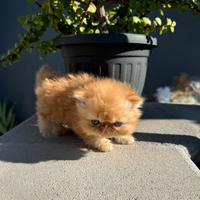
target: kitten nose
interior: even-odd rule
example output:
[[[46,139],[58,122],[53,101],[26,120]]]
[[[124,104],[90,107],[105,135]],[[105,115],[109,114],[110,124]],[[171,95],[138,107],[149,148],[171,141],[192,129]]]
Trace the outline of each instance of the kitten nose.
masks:
[[[111,124],[108,122],[104,122],[103,125],[105,128],[111,127]]]

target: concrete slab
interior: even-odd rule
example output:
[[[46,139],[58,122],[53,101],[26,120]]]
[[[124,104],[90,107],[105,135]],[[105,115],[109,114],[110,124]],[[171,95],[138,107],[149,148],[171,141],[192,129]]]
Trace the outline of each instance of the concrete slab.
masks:
[[[60,200],[64,199],[91,200],[97,199],[122,200],[130,200],[134,199],[141,200],[167,199],[196,200],[200,200],[200,171],[189,157],[197,158],[200,151],[200,128],[198,122],[198,118],[200,111],[200,107],[167,105],[153,104],[146,104],[144,108],[144,116],[139,125],[135,136],[137,140],[134,145],[128,146],[115,145],[113,151],[106,153],[101,153],[88,150],[82,142],[74,135],[53,139],[45,139],[40,136],[36,124],[35,115],[14,129],[4,136],[0,138],[0,199],[5,200],[25,200],[29,199]]]

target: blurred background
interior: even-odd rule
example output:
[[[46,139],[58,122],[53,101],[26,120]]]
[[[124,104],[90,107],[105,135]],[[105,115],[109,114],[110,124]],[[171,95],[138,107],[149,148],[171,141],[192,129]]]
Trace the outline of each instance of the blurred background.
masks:
[[[149,66],[146,79],[145,87],[143,93],[144,96],[153,94],[158,87],[170,85],[177,76],[184,72],[192,76],[200,77],[200,21],[200,17],[195,17],[190,14],[180,14],[173,11],[172,17],[177,23],[175,33],[169,33],[166,35],[161,37],[157,35],[159,46],[153,50],[149,62]],[[10,104],[15,104],[15,109],[17,121],[19,123],[35,113],[35,104],[34,87],[35,73],[42,64],[48,64],[57,70],[64,71],[64,66],[60,52],[59,51],[55,54],[49,56],[42,60],[40,60],[39,55],[33,51],[30,55],[27,53],[23,55],[22,59],[15,64],[6,68],[0,68],[0,99],[5,99]],[[0,22],[1,26],[0,37],[0,53],[2,53],[13,47],[14,43],[18,42],[18,33],[23,32],[21,27],[17,20],[18,16],[29,14],[34,12],[34,7],[30,5],[24,0],[12,1],[13,0],[1,1],[0,12]],[[53,33],[49,32],[45,37],[48,37]]]

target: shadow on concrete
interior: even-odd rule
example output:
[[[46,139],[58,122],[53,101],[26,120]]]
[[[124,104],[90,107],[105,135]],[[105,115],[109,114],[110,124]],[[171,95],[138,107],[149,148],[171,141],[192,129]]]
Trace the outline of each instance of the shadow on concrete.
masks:
[[[195,158],[200,152],[200,139],[194,136],[186,135],[176,135],[153,133],[135,133],[134,136],[135,137],[137,141],[146,142],[158,143],[165,144],[163,143],[169,144],[182,145],[187,148],[189,155],[190,153],[191,159],[195,159]]]
[[[41,137],[36,126],[32,126],[26,123],[25,124],[14,129],[0,139],[0,161],[19,163],[35,163],[53,160],[71,160],[71,161],[80,159],[86,155],[88,151],[83,142],[79,138],[72,134],[56,138],[49,139]]]
[[[143,114],[142,119],[184,119],[193,121],[197,123],[200,123],[200,106],[198,105],[189,105],[173,104],[155,103],[151,103],[147,102],[149,103],[145,103],[143,109]]]

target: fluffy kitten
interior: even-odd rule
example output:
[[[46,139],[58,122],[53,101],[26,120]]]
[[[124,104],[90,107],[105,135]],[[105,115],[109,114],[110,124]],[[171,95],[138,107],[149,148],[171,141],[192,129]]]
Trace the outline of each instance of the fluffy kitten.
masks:
[[[63,76],[49,70],[47,66],[44,66],[37,72],[35,92],[37,97],[37,114],[40,133],[44,136],[58,136],[66,133],[66,125],[76,133],[86,144],[103,152],[110,151],[112,148],[112,144],[110,139],[114,139],[116,143],[125,144],[132,144],[134,141],[132,135],[135,129],[137,123],[141,115],[141,111],[139,109],[143,102],[143,98],[137,95],[135,91],[128,85],[121,82],[105,78],[97,78],[86,73],[74,75],[69,75]]]

